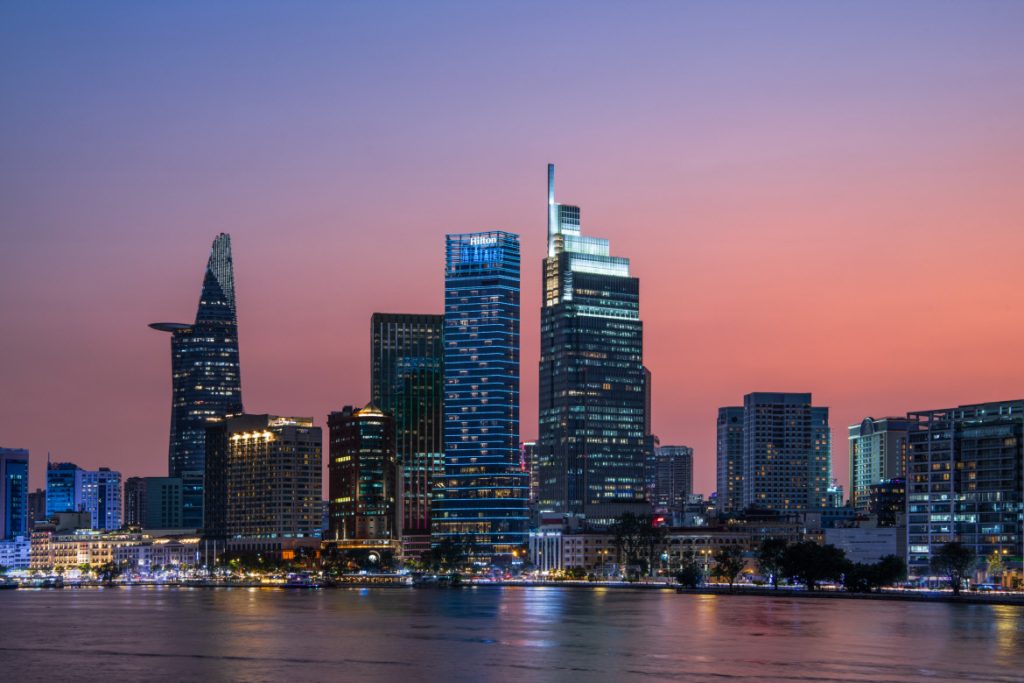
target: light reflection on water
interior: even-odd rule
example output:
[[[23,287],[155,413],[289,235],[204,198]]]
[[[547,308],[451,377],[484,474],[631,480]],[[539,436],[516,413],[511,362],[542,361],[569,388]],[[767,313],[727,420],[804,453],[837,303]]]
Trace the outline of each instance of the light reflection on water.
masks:
[[[50,680],[57,671],[71,679],[344,680],[537,681],[703,680],[796,681],[1019,681],[1024,667],[1024,608],[1016,607],[737,596],[679,595],[669,592],[543,588],[478,588],[465,590],[355,589],[314,591],[165,589],[128,588],[111,590],[9,591],[0,595],[0,656],[6,681]]]

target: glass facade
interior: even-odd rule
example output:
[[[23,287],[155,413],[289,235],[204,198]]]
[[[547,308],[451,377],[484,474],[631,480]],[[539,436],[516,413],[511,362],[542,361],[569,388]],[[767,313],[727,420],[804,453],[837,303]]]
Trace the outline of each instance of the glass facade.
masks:
[[[514,552],[526,542],[528,475],[519,468],[519,335],[520,313],[520,252],[518,236],[501,230],[446,236],[444,340],[444,473],[436,492],[433,543],[451,539],[464,545],[470,559],[483,563]]]
[[[0,540],[12,539],[18,536],[26,536],[29,529],[28,520],[29,515],[28,502],[28,472],[29,452],[24,449],[16,449],[0,448]]]
[[[687,501],[687,497],[693,493],[693,449],[686,446],[667,445],[656,448],[656,466],[655,503],[658,507],[673,511],[682,511]]]
[[[73,463],[47,463],[46,514],[48,518],[58,512],[81,511],[81,491],[83,470]]]
[[[394,417],[395,453],[402,477],[401,496],[401,534],[408,549],[423,551],[429,548],[432,497],[435,480],[443,474],[443,315],[374,313],[371,322],[371,403]]]
[[[603,526],[624,512],[649,510],[649,450],[644,443],[648,430],[645,370],[643,363],[643,329],[639,314],[639,280],[629,275],[629,259],[610,256],[608,240],[580,236],[580,208],[554,203],[554,167],[549,165],[549,249],[543,267],[537,457],[539,462],[539,510],[585,516],[591,525]]]
[[[391,540],[396,538],[397,508],[395,439],[394,418],[371,404],[359,410],[347,405],[341,412],[332,412],[328,419],[330,435],[329,484],[329,538],[334,540],[372,539],[377,540]]]
[[[214,240],[207,266],[196,316],[195,323],[154,323],[149,327],[171,333],[172,371],[172,401],[168,475],[200,483],[185,487],[183,494],[183,522],[187,528],[200,528],[203,524],[203,502],[202,479],[205,468],[205,452],[206,426],[228,415],[242,413],[236,306],[230,236],[222,233]]]
[[[907,514],[908,567],[912,574],[927,575],[932,554],[943,544],[956,540],[972,548],[981,562],[997,553],[1003,560],[1024,556],[1022,518],[1024,503],[1024,401],[1015,401],[961,406],[956,408],[911,413],[907,416],[917,423],[917,429],[910,431],[906,482]]]

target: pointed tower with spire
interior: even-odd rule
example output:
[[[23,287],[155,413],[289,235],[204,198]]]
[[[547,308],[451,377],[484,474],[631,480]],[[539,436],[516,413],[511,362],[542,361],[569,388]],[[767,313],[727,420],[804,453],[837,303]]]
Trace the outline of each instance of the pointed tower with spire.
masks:
[[[168,468],[169,476],[183,478],[184,500],[183,522],[186,527],[201,528],[203,521],[203,480],[205,469],[205,450],[206,428],[230,415],[242,413],[242,406],[235,292],[230,235],[221,232],[214,240],[206,268],[194,323],[152,323],[151,328],[171,334],[172,397]]]

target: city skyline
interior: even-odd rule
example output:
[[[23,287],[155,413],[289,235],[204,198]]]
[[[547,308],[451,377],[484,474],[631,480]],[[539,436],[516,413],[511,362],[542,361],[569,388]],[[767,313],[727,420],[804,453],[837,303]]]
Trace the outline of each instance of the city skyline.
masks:
[[[607,81],[571,81],[574,115],[536,105],[602,53],[597,47],[619,17],[612,8],[587,16],[578,56],[559,52],[553,26],[528,29],[527,17],[509,9],[509,22],[543,47],[509,67],[512,34],[468,31],[425,63],[449,70],[440,83],[448,99],[430,99],[417,81],[404,93],[346,70],[337,74],[343,87],[318,95],[325,118],[285,103],[236,120],[224,115],[216,88],[236,81],[240,102],[261,103],[267,86],[306,98],[314,86],[256,57],[257,35],[234,29],[252,68],[223,64],[201,79],[198,64],[134,62],[124,57],[147,41],[166,45],[185,14],[161,8],[134,38],[112,24],[97,28],[107,51],[92,49],[57,21],[50,36],[87,68],[106,69],[109,77],[85,96],[62,58],[12,36],[1,49],[19,74],[36,74],[53,87],[44,99],[4,71],[14,97],[4,108],[23,140],[10,142],[3,194],[4,238],[0,301],[13,330],[5,340],[0,427],[5,446],[31,449],[31,490],[42,486],[46,452],[91,470],[104,465],[130,476],[166,475],[167,350],[144,325],[157,318],[190,320],[201,259],[212,234],[233,234],[247,405],[325,420],[330,409],[369,398],[367,322],[373,312],[439,313],[443,287],[436,256],[445,233],[500,228],[522,235],[522,440],[536,438],[536,336],[544,222],[539,169],[552,160],[561,169],[560,194],[585,207],[592,231],[614,241],[642,281],[645,359],[654,376],[654,431],[663,442],[693,445],[696,491],[714,490],[716,410],[753,391],[810,392],[831,410],[834,473],[849,490],[845,428],[866,418],[1018,398],[1024,371],[1008,362],[1024,337],[1016,262],[1024,242],[1017,225],[1024,203],[1015,190],[1024,174],[1024,142],[1015,122],[1024,94],[1014,31],[1020,8],[993,5],[990,14],[935,7],[925,16],[903,8],[882,26],[856,8],[830,44],[786,26],[786,12],[755,14],[766,30],[750,31],[719,10],[680,11],[671,31],[642,13],[625,18],[625,53],[614,48]],[[459,50],[486,46],[498,53],[500,89],[475,102],[454,87],[494,65],[485,49],[477,66],[461,65]],[[389,114],[377,123],[346,108],[353,90],[395,104],[425,103],[421,119]],[[346,51],[330,52],[335,36],[314,31],[307,50],[287,54],[288,66],[339,69]],[[380,67],[397,84],[426,47],[413,34],[414,10],[392,29],[413,46]],[[213,15],[197,37],[197,51],[214,54],[229,19]],[[713,50],[702,31],[744,56],[788,42],[753,67]],[[40,21],[43,8],[13,10],[9,27]],[[287,144],[276,141],[293,119],[313,129]],[[873,55],[845,62],[838,54],[867,44]],[[839,12],[818,7],[814,19],[838,26]],[[54,397],[77,407],[54,422]],[[113,448],[105,426],[115,414],[120,438]],[[269,69],[269,86],[249,79]],[[544,74],[534,88],[522,84],[535,73]],[[163,106],[177,97],[196,106]],[[373,296],[349,297],[361,287]]]

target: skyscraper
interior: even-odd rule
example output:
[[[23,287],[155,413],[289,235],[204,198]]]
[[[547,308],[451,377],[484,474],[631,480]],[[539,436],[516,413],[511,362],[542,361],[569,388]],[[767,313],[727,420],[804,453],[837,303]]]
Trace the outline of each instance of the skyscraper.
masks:
[[[744,411],[743,406],[719,407],[717,422],[717,491],[716,500],[718,510],[723,513],[735,513],[743,510],[743,431]]]
[[[850,485],[852,505],[858,513],[865,514],[869,512],[871,487],[893,479],[905,479],[908,444],[908,431],[916,428],[916,421],[901,417],[889,417],[877,419],[867,417],[860,424],[849,426]]]
[[[0,541],[18,536],[27,536],[29,509],[28,504],[28,473],[29,451],[24,449],[0,448]]]
[[[831,480],[831,441],[828,420],[828,408],[811,406],[811,393],[777,393],[757,392],[744,396],[743,455],[743,507],[755,507],[786,513],[822,510],[828,506],[828,490]]]
[[[501,230],[446,236],[444,344],[444,474],[438,487],[432,530],[435,543],[448,539],[463,543],[471,560],[483,562],[511,553],[526,542],[528,482],[519,465],[519,369],[520,253],[518,236]]]
[[[395,451],[401,474],[401,511],[400,530],[404,555],[418,555],[430,548],[431,504],[435,479],[443,474],[443,315],[374,313],[371,320],[371,403],[394,417]]]
[[[222,232],[214,240],[204,277],[195,323],[153,323],[150,328],[171,333],[172,375],[172,401],[168,475],[200,482],[205,469],[205,429],[209,423],[225,416],[242,412],[236,305],[230,236]],[[183,495],[185,527],[199,528],[203,525],[202,509],[203,501],[202,486],[192,484]]]
[[[554,165],[548,165],[548,252],[543,265],[543,303],[541,314],[538,457],[540,464],[540,510],[585,517],[590,525],[605,526],[625,511],[641,512],[650,508],[645,499],[646,386],[643,358],[643,333],[639,313],[639,279],[630,276],[629,259],[611,256],[608,239],[580,236],[580,208],[554,202]]]
[[[1024,508],[1024,399],[909,413],[917,428],[908,432],[909,445],[906,482],[908,565],[911,574],[927,575],[932,555],[945,543],[957,541],[971,548],[982,562],[996,554],[1003,561],[1024,556],[1024,530],[1021,525]]]
[[[693,449],[686,446],[665,445],[657,447],[656,453],[655,505],[674,511],[682,511],[689,495],[693,493]]]
[[[226,521],[229,549],[236,552],[267,553],[288,559],[301,549],[318,549],[320,541],[317,532],[320,527],[322,510],[322,430],[313,424],[312,418],[246,414],[228,418],[225,425],[228,440]]]
[[[329,539],[334,540],[397,540],[397,514],[396,468],[394,419],[372,404],[360,409],[348,405],[339,412],[332,412],[328,419],[330,435],[329,476]]]

